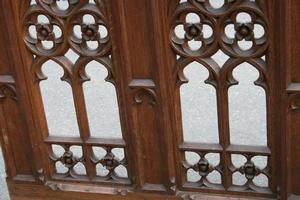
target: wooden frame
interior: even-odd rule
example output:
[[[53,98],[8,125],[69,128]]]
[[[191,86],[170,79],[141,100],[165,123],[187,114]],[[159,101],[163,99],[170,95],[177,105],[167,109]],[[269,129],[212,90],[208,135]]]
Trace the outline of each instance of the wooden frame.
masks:
[[[257,83],[268,88],[268,139],[269,143],[267,148],[232,146],[229,141],[227,107],[226,92],[218,90],[219,106],[221,111],[219,129],[224,132],[220,137],[220,145],[191,144],[183,142],[180,111],[179,92],[179,85],[185,81],[182,72],[184,67],[196,58],[204,65],[201,50],[194,55],[180,46],[181,42],[169,44],[177,40],[170,36],[170,30],[184,9],[190,10],[188,3],[179,6],[179,0],[162,1],[158,0],[98,0],[95,5],[89,5],[87,0],[74,1],[69,8],[77,10],[75,14],[68,11],[52,15],[56,25],[66,25],[65,39],[53,41],[57,44],[57,49],[42,52],[36,41],[32,42],[25,33],[26,23],[32,22],[34,14],[41,12],[56,13],[55,7],[50,1],[28,10],[30,1],[15,1],[3,0],[0,4],[1,17],[0,22],[0,42],[3,48],[0,49],[0,114],[1,140],[8,176],[7,180],[12,200],[35,199],[135,199],[253,199],[297,199],[300,194],[300,150],[298,146],[300,135],[296,132],[300,129],[299,116],[300,72],[298,68],[300,61],[298,54],[300,38],[299,34],[300,4],[297,0],[272,1],[256,0],[266,21],[269,37],[267,43],[268,65],[274,67]],[[82,88],[82,83],[89,80],[84,73],[84,66],[91,60],[96,60],[105,66],[109,72],[108,80],[114,84],[117,92],[123,136],[123,140],[103,140],[90,137]],[[42,102],[38,83],[44,79],[40,67],[49,57],[63,67],[65,72],[64,80],[72,85],[75,105],[80,132],[80,138],[60,138],[48,136]],[[269,191],[252,191],[247,188],[231,189],[229,157],[231,153],[245,154],[250,156],[257,155],[269,156],[272,183]],[[224,177],[222,189],[211,187],[204,188],[191,184],[186,187],[181,163],[184,151],[193,151],[201,153],[213,152],[221,155]],[[81,46],[69,38],[71,29],[69,21],[76,20],[81,14],[93,12],[108,29],[110,36],[110,40],[102,40],[104,48],[97,51],[82,50]],[[58,144],[67,148],[63,158],[71,169],[79,160],[74,161],[68,152],[69,145],[82,145],[87,173],[86,177],[73,177],[69,174],[65,176],[53,176],[54,169],[48,156],[50,144]],[[110,152],[112,148],[124,148],[126,156],[124,162],[108,156],[95,162],[109,161],[111,168],[109,177],[96,178],[92,154],[91,146],[100,146]],[[67,48],[73,49],[83,57],[73,67],[63,56]],[[112,172],[117,164],[123,164],[128,168],[129,179],[124,180],[114,176]],[[222,87],[231,72],[226,73],[218,80],[212,73],[209,82],[214,85],[217,80]],[[238,0],[236,4],[244,2],[241,9],[254,11],[253,4],[246,1]],[[208,43],[209,51],[215,51],[218,47]],[[241,62],[246,60],[239,55],[234,62]],[[176,60],[177,54],[186,58]],[[71,13],[75,16],[66,18]],[[46,33],[40,36],[48,37]],[[38,57],[33,60],[33,54]]]

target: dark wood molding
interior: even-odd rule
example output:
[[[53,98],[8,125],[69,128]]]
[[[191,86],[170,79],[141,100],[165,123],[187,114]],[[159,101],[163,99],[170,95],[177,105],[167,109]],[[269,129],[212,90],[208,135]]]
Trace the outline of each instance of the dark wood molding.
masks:
[[[300,95],[300,0],[277,0],[235,1],[227,0],[224,9],[214,10],[207,1],[151,0],[95,0],[95,5],[86,0],[73,0],[66,11],[58,11],[54,1],[37,0],[38,4],[30,7],[30,1],[2,0],[0,4],[0,45],[0,138],[7,170],[9,189],[13,200],[64,199],[80,200],[99,199],[135,199],[140,200],[189,199],[235,200],[240,199],[270,199],[293,200],[299,198],[300,190]],[[268,146],[235,145],[230,143],[228,96],[228,88],[239,83],[233,77],[234,67],[247,62],[259,71],[259,77],[255,84],[263,88],[267,95]],[[205,82],[215,88],[217,97],[219,136],[219,144],[188,143],[184,141],[180,97],[180,87],[188,82],[183,70],[192,62],[197,62],[208,70],[209,76]],[[105,67],[108,73],[105,80],[113,84],[116,91],[123,139],[96,138],[91,136],[83,88],[83,84],[90,80],[85,71],[86,65],[93,59]],[[41,68],[50,59],[57,63],[65,72],[61,80],[68,83],[72,89],[75,110],[80,133],[80,137],[59,137],[49,136],[44,108],[39,84],[46,79]],[[97,22],[107,28],[108,37],[100,41],[100,47],[95,50],[90,50],[84,42],[95,40],[99,36],[95,26],[85,24],[80,20],[85,13],[93,14]],[[238,23],[234,18],[237,10],[251,13],[254,18],[266,31],[266,36],[257,41],[253,36],[253,23]],[[204,20],[215,31],[211,39],[203,39],[201,24],[190,24],[182,20],[186,14],[192,11],[198,13]],[[269,178],[270,187],[258,187],[253,185],[253,179],[259,174],[264,174]],[[232,174],[239,171],[249,179],[244,186],[234,186],[232,180]],[[220,49],[230,57],[222,68],[211,57]],[[258,169],[251,160],[255,156],[269,157],[266,169]],[[254,41],[252,50],[241,52],[238,48],[237,40],[243,39]],[[200,156],[200,161],[193,166],[185,162],[185,152],[194,152]],[[188,182],[186,172],[190,169],[195,169],[203,178],[197,183]],[[232,154],[242,155],[248,160],[242,167],[235,167],[230,159]],[[85,164],[87,176],[78,176],[71,172],[78,161]],[[228,23],[234,24],[237,32],[233,39],[227,39],[223,30]],[[210,153],[219,154],[221,163],[214,167],[205,159],[205,155]],[[218,171],[222,179],[220,184],[211,184],[206,178],[213,170]],[[128,170],[128,178],[121,179],[113,173],[117,165],[122,165]],[[100,162],[110,171],[106,177],[97,177],[95,168]],[[200,40],[205,44],[199,49],[194,51],[188,48],[187,44],[191,39]],[[179,39],[172,31],[180,22],[185,28],[185,37]],[[73,144],[83,148],[83,158],[76,158],[69,149]],[[27,32],[28,23],[38,27],[38,38],[33,40]],[[78,61],[74,64],[64,56],[69,48],[79,55]],[[57,174],[54,166],[60,160],[70,171],[66,174]],[[73,27],[77,22],[82,26],[82,39],[76,39],[72,33]],[[50,145],[60,145],[65,151],[61,157],[54,157]],[[93,146],[103,148],[108,154],[98,160],[93,153]],[[54,25],[62,27],[63,39],[55,39],[51,31]],[[38,24],[35,19],[41,13],[47,14],[51,23],[47,24]],[[40,44],[45,39],[54,41],[54,48],[46,51]],[[111,151],[115,148],[124,149],[125,155],[123,160],[117,158]]]

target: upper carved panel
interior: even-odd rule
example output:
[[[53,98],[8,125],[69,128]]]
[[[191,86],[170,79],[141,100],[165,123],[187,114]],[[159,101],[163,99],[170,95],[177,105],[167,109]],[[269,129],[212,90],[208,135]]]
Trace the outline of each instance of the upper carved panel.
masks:
[[[104,13],[100,8],[102,8],[101,2],[96,4],[94,1],[84,1],[72,0],[66,1],[38,0],[30,6],[24,16],[23,23],[23,31],[25,44],[32,53],[39,56],[52,56],[63,55],[67,52],[68,48],[72,48],[77,53],[83,56],[102,56],[107,55],[111,47],[107,26],[107,20]]]
[[[212,5],[209,0],[188,0],[184,1],[180,1],[175,11],[172,15],[171,24],[170,40],[173,48],[178,55],[185,57],[209,57],[215,54],[219,48],[225,53],[231,57],[257,57],[262,56],[268,45],[267,28],[268,30],[267,19],[262,10],[260,4],[253,0],[227,0],[219,5]],[[241,44],[243,41],[246,45]]]

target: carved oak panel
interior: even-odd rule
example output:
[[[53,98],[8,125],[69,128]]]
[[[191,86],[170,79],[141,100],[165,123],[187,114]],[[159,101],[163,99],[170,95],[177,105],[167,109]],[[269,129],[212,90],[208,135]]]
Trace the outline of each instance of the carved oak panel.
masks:
[[[179,148],[177,154],[177,176],[179,180],[178,187],[183,190],[200,191],[209,191],[252,192],[268,195],[276,192],[273,167],[274,163],[274,154],[271,150],[274,135],[272,131],[274,124],[271,119],[271,109],[275,106],[270,99],[274,98],[274,94],[270,89],[273,83],[271,80],[274,69],[272,62],[273,53],[270,49],[272,38],[271,31],[273,26],[271,22],[272,18],[269,8],[273,5],[273,1],[238,0],[227,0],[215,5],[209,0],[184,0],[170,3],[169,17],[170,23],[169,42],[176,58],[173,69],[173,80],[175,95],[175,114],[177,126],[177,144]],[[264,89],[266,95],[267,125],[267,146],[251,145],[236,145],[231,142],[231,132],[229,116],[229,90],[232,86],[240,84],[232,73],[236,68],[245,63],[258,71],[258,77],[253,86],[259,86]],[[184,132],[182,125],[182,111],[180,107],[180,87],[189,82],[185,75],[185,69],[193,63],[197,63],[208,70],[208,77],[204,82],[216,88],[219,134],[219,144],[209,144],[190,142],[185,141],[183,136]],[[206,157],[211,153],[220,153],[220,162],[215,167]],[[263,168],[258,167],[254,160],[255,156],[267,156],[267,165]],[[241,166],[235,166],[232,162],[231,156],[235,154],[240,155],[245,158]],[[212,182],[207,176],[216,171],[221,175],[220,183]],[[186,153],[196,153],[198,158],[196,163],[191,164],[186,157]],[[246,179],[242,184],[236,184],[233,180],[236,172]],[[257,184],[256,178],[264,175],[266,184]],[[189,180],[191,171],[200,177],[195,180]],[[247,132],[247,137],[254,137],[251,132]],[[225,62],[217,60],[221,55]],[[202,135],[205,135],[206,129],[202,129]]]
[[[300,5],[297,1],[265,0],[77,0],[34,0],[14,1],[4,0],[0,2],[1,17],[0,22],[2,30],[0,41],[3,48],[0,55],[0,89],[0,112],[1,142],[7,167],[9,188],[13,199],[150,199],[252,199],[288,199],[289,194],[299,192],[299,156],[297,144],[299,123],[299,90],[297,60],[298,40],[297,11]],[[248,110],[235,109],[236,102],[263,115],[247,119]],[[105,93],[105,98],[91,96],[89,92],[102,93],[102,83],[108,84],[113,91]],[[209,90],[189,90],[190,97],[182,90],[196,82]],[[114,101],[117,109],[93,117],[100,106],[110,108]],[[207,98],[209,104],[202,110],[203,104],[192,101],[194,97]],[[101,77],[89,71],[91,64],[107,75]],[[117,118],[119,129],[114,133],[115,121],[102,128],[101,123],[111,122],[113,117]],[[212,130],[205,130],[211,116],[215,117]],[[245,144],[235,142],[235,134],[243,136]],[[96,79],[101,79],[101,83],[95,87],[87,88]],[[185,126],[189,119],[195,120],[190,129]],[[253,90],[259,91],[252,101],[249,96]],[[50,84],[55,86],[48,95],[44,95]],[[47,104],[53,101],[56,108],[52,110]],[[185,113],[186,99],[191,108]],[[202,77],[201,81],[192,81],[195,76]],[[241,80],[238,73],[248,73]],[[263,136],[256,135],[263,128]],[[243,130],[234,129],[240,124]],[[189,70],[195,67],[202,70]],[[113,134],[112,138],[103,136]],[[53,129],[62,124],[62,128]],[[94,129],[92,122],[98,127]]]
[[[30,68],[36,104],[43,106],[43,101],[41,97],[40,85],[42,81],[46,81],[47,77],[43,68],[44,64],[50,60],[55,62],[56,65],[63,70],[62,77],[59,78],[70,85],[72,96],[70,101],[74,101],[74,107],[80,135],[69,137],[60,132],[57,137],[52,135],[47,127],[47,122],[44,109],[40,109],[38,115],[40,118],[40,133],[43,138],[43,156],[49,157],[44,160],[43,167],[37,171],[41,181],[53,188],[53,184],[47,182],[57,180],[91,182],[126,185],[130,183],[127,173],[127,155],[126,145],[123,139],[96,138],[91,135],[90,131],[90,127],[84,95],[83,84],[91,79],[86,71],[87,65],[95,61],[103,66],[107,71],[107,77],[104,79],[117,87],[118,84],[115,77],[115,69],[112,60],[111,30],[109,26],[109,16],[105,5],[105,1],[89,1],[85,0],[81,1],[77,0],[73,1],[54,1],[38,0],[27,3],[27,7],[22,14],[23,32],[23,37],[24,43],[32,56],[32,63]],[[117,153],[113,153],[117,149],[121,150],[126,154],[119,158]],[[101,148],[105,152],[102,156],[97,155],[97,148]],[[117,172],[121,166],[123,175]]]

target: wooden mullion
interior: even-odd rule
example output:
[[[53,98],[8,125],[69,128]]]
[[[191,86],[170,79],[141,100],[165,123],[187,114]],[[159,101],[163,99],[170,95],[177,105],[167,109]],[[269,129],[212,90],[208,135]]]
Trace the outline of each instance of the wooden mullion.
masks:
[[[83,155],[85,160],[85,164],[87,175],[91,178],[95,177],[96,175],[96,171],[95,166],[92,161],[91,159],[92,155],[92,148],[91,146],[86,144],[86,141],[89,139],[90,135],[89,124],[86,107],[84,96],[84,90],[83,92],[82,82],[74,82],[76,81],[72,82],[72,89],[74,97],[74,103],[76,111],[77,119],[80,132],[80,136],[83,141],[82,150],[83,148]]]
[[[228,97],[228,90],[226,82],[226,80],[223,76],[219,77],[222,80],[219,80],[219,85],[217,88],[217,99],[218,117],[219,133],[219,137],[220,145],[222,146],[223,150],[222,154],[220,156],[220,160],[223,171],[222,178],[222,182],[225,189],[226,190],[228,190],[232,183],[232,176],[230,170],[228,169],[228,165],[229,167],[231,163],[230,153],[229,155],[226,150],[227,148],[230,144],[230,135],[229,118]]]

